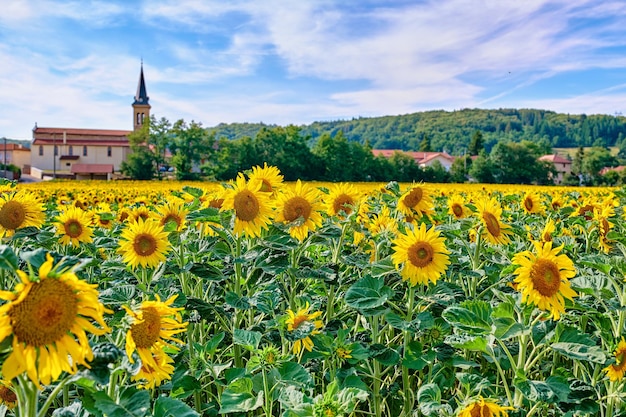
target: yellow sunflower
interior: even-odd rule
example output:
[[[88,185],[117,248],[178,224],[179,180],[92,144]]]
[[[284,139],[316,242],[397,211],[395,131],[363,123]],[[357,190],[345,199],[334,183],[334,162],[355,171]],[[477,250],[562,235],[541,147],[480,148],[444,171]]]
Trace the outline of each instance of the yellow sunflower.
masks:
[[[225,189],[223,196],[223,202],[220,211],[234,210],[234,234],[239,235],[244,234],[249,237],[260,237],[262,229],[267,230],[271,220],[271,216],[273,207],[268,194],[260,191],[263,184],[262,181],[248,182],[247,184],[245,178],[241,173],[237,177],[235,187],[231,189]]]
[[[164,352],[162,347],[157,346],[152,353],[153,360],[156,365],[155,367],[150,363],[142,361],[141,367],[137,374],[133,375],[131,379],[134,381],[146,381],[138,387],[150,390],[161,385],[163,381],[170,380],[175,369],[173,365],[175,361],[169,355]]]
[[[60,244],[67,245],[78,246],[82,243],[92,243],[93,232],[90,226],[93,217],[87,212],[75,206],[69,206],[58,216],[55,223],[56,233],[59,237]]]
[[[367,225],[368,230],[375,236],[384,233],[389,232],[395,234],[398,229],[397,221],[391,215],[390,209],[385,206],[381,208],[379,213],[374,214],[372,218]]]
[[[392,260],[398,269],[402,265],[400,271],[403,281],[409,280],[411,286],[415,286],[419,283],[427,285],[430,282],[435,283],[446,270],[449,263],[448,251],[445,245],[445,239],[433,226],[427,231],[426,224],[422,223],[419,228],[407,231],[407,234],[400,234],[393,242],[393,248]]]
[[[413,185],[410,189],[403,194],[398,200],[397,209],[407,217],[418,218],[431,213],[433,209],[433,203],[429,192],[425,186],[421,185]]]
[[[594,220],[597,224],[598,232],[598,244],[601,250],[605,253],[609,253],[612,248],[613,241],[609,239],[607,235],[614,225],[609,219],[615,216],[614,208],[610,205],[607,204],[597,208],[594,212]]]
[[[626,342],[623,336],[614,353],[615,359],[615,363],[610,365],[603,369],[611,381],[618,381],[622,379],[626,370]]]
[[[189,323],[183,322],[180,312],[183,308],[171,307],[178,295],[173,296],[164,302],[156,294],[156,301],[144,301],[136,311],[124,306],[131,323],[130,327],[126,334],[126,352],[130,362],[134,364],[133,352],[137,351],[143,365],[148,365],[154,371],[160,369],[160,365],[157,360],[162,363],[166,354],[163,350],[166,346],[177,352],[180,348],[171,342],[182,344],[184,343],[174,335],[184,332]]]
[[[286,321],[288,332],[301,331],[305,331],[306,336],[294,341],[293,351],[296,355],[300,354],[303,348],[309,351],[312,351],[314,344],[310,337],[310,335],[320,334],[319,329],[323,327],[323,321],[315,320],[323,314],[320,310],[309,314],[310,304],[307,302],[304,308],[301,309],[294,313],[291,309],[287,310],[288,317]]]
[[[312,231],[321,226],[322,222],[322,214],[321,216],[322,205],[319,201],[319,194],[318,190],[298,180],[293,190],[287,190],[277,196],[277,213],[274,221],[289,224],[289,234],[295,238],[302,242],[308,235]]]
[[[553,236],[556,230],[556,225],[553,219],[549,218],[541,233],[540,241],[543,242],[548,242],[553,240]]]
[[[171,200],[157,207],[154,216],[164,228],[169,223],[174,223],[176,227],[175,231],[182,231],[186,226],[186,218],[188,211],[184,205],[183,201],[177,200]]]
[[[356,188],[351,183],[340,183],[334,185],[333,188],[325,198],[326,204],[326,211],[329,216],[336,216],[342,218],[346,215],[350,215],[354,210],[360,201],[360,194]]]
[[[139,206],[131,208],[128,214],[128,219],[135,222],[139,220],[147,220],[153,216],[154,212],[144,205],[139,205]]]
[[[0,380],[0,405],[4,405],[9,410],[13,409],[17,404],[18,400],[17,396],[12,387],[12,384],[8,381]]]
[[[71,267],[60,271],[53,264],[53,259],[48,253],[47,260],[39,267],[38,276],[31,277],[22,271],[17,271],[21,283],[17,284],[14,291],[0,291],[0,298],[8,301],[0,307],[0,341],[12,336],[12,351],[2,365],[2,374],[5,379],[11,380],[24,372],[39,389],[41,383],[47,385],[58,379],[62,372],[75,373],[78,365],[87,365],[93,356],[88,340],[87,332],[97,335],[102,335],[110,331],[104,321],[103,314],[108,311],[98,300],[97,284],[92,285],[78,279]],[[100,327],[95,327],[92,321],[96,322]]]
[[[496,402],[490,399],[484,399],[483,397],[479,397],[465,407],[459,412],[458,417],[507,417],[508,415],[507,411],[514,409],[511,407],[498,405]]]
[[[45,220],[44,206],[34,195],[22,190],[12,193],[5,193],[0,195],[0,237],[5,237],[12,236],[16,230],[27,227],[33,227],[40,228]]]
[[[541,310],[550,312],[551,316],[556,320],[560,319],[560,314],[565,312],[564,302],[565,298],[572,300],[577,295],[575,291],[571,289],[568,279],[575,276],[576,272],[572,259],[563,254],[559,254],[564,245],[553,249],[551,242],[533,242],[536,254],[529,251],[524,251],[515,255],[512,262],[519,267],[513,273],[518,276],[514,280],[522,296],[522,302],[529,302],[535,305]]]
[[[509,225],[501,222],[502,210],[501,206],[495,198],[488,198],[486,197],[476,202],[476,207],[483,226],[482,237],[484,238],[490,243],[495,245],[500,244],[506,244],[510,242],[509,236],[511,233]]]
[[[261,183],[259,191],[269,193],[276,193],[276,191],[282,187],[284,178],[277,167],[273,166],[267,166],[266,161],[263,167],[257,166],[253,167],[251,172],[248,178],[248,182],[253,184],[257,182]]]
[[[529,214],[542,214],[544,210],[541,204],[541,200],[539,195],[535,192],[528,191],[525,195],[523,199],[521,204],[524,211]]]
[[[168,240],[168,235],[163,228],[156,220],[150,219],[144,221],[140,219],[138,221],[130,223],[122,232],[120,238],[118,251],[122,256],[125,263],[131,266],[133,269],[139,265],[143,267],[155,267],[166,260],[166,254],[169,252],[171,244]]]
[[[95,226],[106,229],[111,229],[113,225],[115,217],[113,211],[108,203],[104,202],[99,202],[92,211],[92,224]]]
[[[466,207],[466,203],[464,197],[458,194],[453,194],[448,200],[448,213],[458,219],[466,218],[471,214],[470,210]]]

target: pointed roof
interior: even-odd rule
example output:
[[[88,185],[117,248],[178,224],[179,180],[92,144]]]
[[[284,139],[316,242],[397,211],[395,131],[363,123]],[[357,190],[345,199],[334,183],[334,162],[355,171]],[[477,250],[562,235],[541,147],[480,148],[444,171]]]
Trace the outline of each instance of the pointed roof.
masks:
[[[149,99],[146,88],[143,70],[143,61],[141,64],[141,68],[139,81],[135,98],[133,105],[149,105]]]

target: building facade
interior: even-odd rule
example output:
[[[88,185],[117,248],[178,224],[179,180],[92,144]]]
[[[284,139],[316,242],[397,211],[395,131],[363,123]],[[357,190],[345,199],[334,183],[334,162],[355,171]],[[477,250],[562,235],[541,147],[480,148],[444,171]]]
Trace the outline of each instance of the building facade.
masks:
[[[128,136],[132,131],[128,130],[92,129],[43,127],[35,125],[31,146],[30,169],[31,175],[41,179],[66,178],[79,179],[109,179],[120,170],[121,163],[126,160],[131,151]],[[150,106],[146,88],[142,64],[136,95],[132,104],[133,114],[133,130],[139,130],[150,116]]]

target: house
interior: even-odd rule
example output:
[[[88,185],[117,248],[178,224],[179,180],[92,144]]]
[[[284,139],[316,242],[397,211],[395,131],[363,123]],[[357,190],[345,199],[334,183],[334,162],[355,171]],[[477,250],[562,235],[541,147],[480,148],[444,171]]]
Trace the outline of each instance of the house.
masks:
[[[0,163],[3,165],[14,165],[21,169],[23,173],[28,173],[30,169],[31,157],[31,153],[29,148],[21,144],[11,143],[0,143]]]
[[[120,170],[121,163],[126,160],[131,151],[128,136],[133,131],[127,130],[93,129],[50,127],[40,127],[35,125],[31,146],[30,171],[32,176],[42,179],[64,178],[73,179],[109,179]],[[140,75],[136,94],[132,103],[133,113],[133,130],[139,130],[150,115],[150,106],[144,79],[143,65],[141,65]]]
[[[437,161],[441,164],[446,171],[449,171],[455,159],[456,158],[445,152],[432,152],[410,151],[405,151],[394,149],[373,149],[372,152],[374,156],[381,156],[389,159],[394,153],[398,152],[409,156],[413,158],[418,166],[423,168],[431,166]]]
[[[540,156],[539,161],[545,161],[549,162],[553,164],[557,172],[557,176],[553,179],[555,184],[562,184],[565,174],[570,174],[572,170],[572,161],[561,156],[557,154],[552,154],[548,155]]]

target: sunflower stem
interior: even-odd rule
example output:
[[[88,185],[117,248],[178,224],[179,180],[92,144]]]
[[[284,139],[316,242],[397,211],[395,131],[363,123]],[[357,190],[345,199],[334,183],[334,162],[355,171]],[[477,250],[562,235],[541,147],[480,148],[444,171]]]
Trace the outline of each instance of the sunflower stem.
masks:
[[[235,242],[235,266],[234,287],[234,291],[237,297],[241,297],[241,281],[243,278],[243,267],[240,259],[242,251],[242,243],[240,237],[236,237]],[[241,349],[239,345],[235,344],[233,348],[234,362],[236,368],[243,368],[243,363]],[[240,310],[235,308],[235,313],[233,317],[232,332],[233,336],[238,328],[241,317]]]
[[[61,390],[63,391],[63,406],[66,407],[69,405],[69,398],[65,398],[69,393],[68,387],[67,383],[71,377],[67,377],[57,382],[56,386],[48,396],[45,402],[42,406],[37,413],[37,417],[45,417],[46,413]]]
[[[373,367],[372,390],[372,408],[374,411],[376,417],[381,417],[382,413],[381,398],[380,392],[381,384],[381,375],[380,364],[377,360],[373,360],[372,363]],[[379,335],[379,320],[378,316],[372,316],[370,322],[372,333],[372,337],[373,343],[378,343]]]
[[[403,396],[404,398],[404,406],[402,415],[406,417],[410,416],[412,412],[414,400],[410,384],[410,376],[408,367],[402,365]],[[407,312],[405,320],[408,324],[412,321],[415,297],[415,287],[409,284],[408,299]],[[404,331],[403,352],[403,356],[406,357],[410,341],[412,338],[412,332],[408,329]]]
[[[30,381],[26,375],[22,374],[17,377],[18,383],[15,390],[18,401],[17,417],[37,417],[38,395],[37,387]]]

